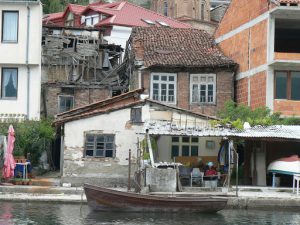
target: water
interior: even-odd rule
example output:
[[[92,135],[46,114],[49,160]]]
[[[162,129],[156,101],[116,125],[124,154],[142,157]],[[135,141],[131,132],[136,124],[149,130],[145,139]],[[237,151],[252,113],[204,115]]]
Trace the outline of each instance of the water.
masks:
[[[274,225],[300,225],[300,212],[294,211],[272,211],[250,210],[224,210],[215,214],[179,214],[156,214],[121,213],[107,213],[93,212],[86,206],[67,204],[29,203],[22,203],[0,202],[0,225],[82,225],[93,225],[97,224],[104,225],[108,225],[112,224],[117,225],[198,225]]]

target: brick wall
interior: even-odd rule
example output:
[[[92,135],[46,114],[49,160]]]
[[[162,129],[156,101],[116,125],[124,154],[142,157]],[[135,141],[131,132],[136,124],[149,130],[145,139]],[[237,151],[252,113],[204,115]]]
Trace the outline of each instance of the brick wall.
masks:
[[[223,35],[250,21],[269,10],[269,7],[268,0],[232,0],[230,5],[225,14],[216,32],[215,36],[218,37]]]
[[[58,114],[59,110],[58,106],[59,96],[61,95],[74,96],[74,106],[75,108],[90,104],[94,102],[106,99],[110,97],[110,91],[107,89],[95,89],[79,88],[75,88],[74,90],[74,94],[71,94],[63,93],[61,87],[43,86],[42,88],[45,93],[46,106],[47,116],[53,116],[57,114]],[[41,106],[42,109],[41,112],[45,116],[44,101],[42,101]]]
[[[300,116],[300,103],[299,101],[287,100],[281,100],[275,99],[274,102],[274,111],[279,112],[280,112],[285,116]]]
[[[250,86],[251,100],[250,104],[251,108],[255,108],[262,107],[266,106],[266,72],[262,72],[250,77]]]
[[[235,86],[236,93],[235,100],[238,104],[243,104],[247,105],[248,103],[248,78],[246,78],[236,81]]]
[[[216,104],[212,105],[206,104],[207,105],[194,104],[190,104],[190,73],[186,72],[177,72],[177,107],[193,111],[194,112],[208,115],[215,116],[218,111],[223,108],[224,104],[227,100],[233,99],[233,79],[232,72],[227,72],[221,71],[223,72],[217,72],[217,76],[216,91],[217,89],[216,98]],[[147,94],[150,94],[151,71],[143,71],[142,75],[143,79],[143,86]],[[192,74],[197,74],[197,72],[193,72]]]

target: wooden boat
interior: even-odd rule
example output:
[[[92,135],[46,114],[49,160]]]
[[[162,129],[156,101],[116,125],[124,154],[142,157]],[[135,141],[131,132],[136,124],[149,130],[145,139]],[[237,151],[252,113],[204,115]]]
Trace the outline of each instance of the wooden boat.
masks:
[[[89,206],[95,210],[104,211],[118,211],[141,212],[175,212],[179,211],[194,212],[216,212],[221,210],[225,208],[227,204],[227,198],[223,197],[194,197],[160,196],[150,195],[118,191],[105,188],[93,185],[88,184],[84,184],[84,188],[88,203]]]

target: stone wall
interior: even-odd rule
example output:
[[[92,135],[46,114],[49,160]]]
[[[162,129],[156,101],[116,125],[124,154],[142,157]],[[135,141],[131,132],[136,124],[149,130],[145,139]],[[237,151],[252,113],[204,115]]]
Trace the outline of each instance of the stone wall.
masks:
[[[59,96],[74,96],[74,108],[80,107],[99,101],[106,99],[111,97],[111,93],[109,89],[107,89],[80,87],[64,88],[64,86],[55,85],[51,86],[44,84],[42,87],[43,97],[42,95],[41,114],[48,116],[53,116],[59,113]]]

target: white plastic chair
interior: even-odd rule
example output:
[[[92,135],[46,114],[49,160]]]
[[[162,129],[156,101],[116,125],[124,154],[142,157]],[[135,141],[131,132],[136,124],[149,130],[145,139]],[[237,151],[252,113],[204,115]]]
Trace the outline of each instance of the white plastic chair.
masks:
[[[299,192],[299,187],[300,179],[300,175],[298,175],[294,174],[293,177],[293,194],[295,190],[295,186],[296,188],[296,193],[298,196]]]
[[[190,185],[192,188],[193,181],[202,185],[203,181],[203,179],[204,173],[199,170],[201,169],[197,168],[193,168],[191,174]]]

